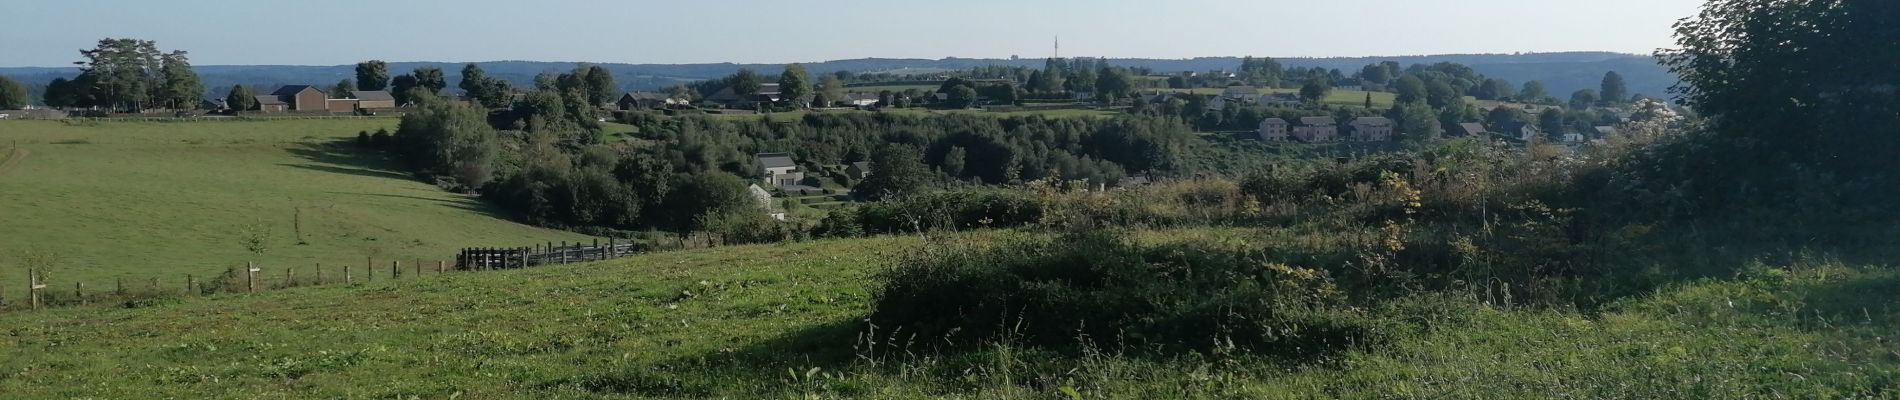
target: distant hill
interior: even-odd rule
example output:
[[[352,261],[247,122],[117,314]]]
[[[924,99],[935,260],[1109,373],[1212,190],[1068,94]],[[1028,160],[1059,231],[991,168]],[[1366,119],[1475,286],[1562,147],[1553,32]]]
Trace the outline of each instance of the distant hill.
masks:
[[[1606,71],[1616,71],[1625,76],[1631,93],[1662,95],[1677,79],[1648,56],[1603,52],[1567,52],[1559,53],[1438,55],[1336,58],[1279,58],[1286,66],[1336,68],[1350,74],[1366,64],[1389,60],[1404,64],[1450,62],[1467,64],[1483,74],[1521,84],[1532,79],[1544,82],[1550,93],[1561,98],[1578,89],[1595,88]],[[243,84],[269,88],[286,84],[309,84],[328,86],[354,75],[353,65],[319,66],[258,65],[254,66],[210,65],[196,67],[211,93],[222,93],[232,85]],[[712,63],[708,64],[601,64],[615,73],[618,82],[627,90],[653,89],[677,83],[721,77],[746,67],[767,74],[776,74],[783,64],[750,64]],[[957,70],[989,65],[1042,66],[1043,59],[995,59],[947,58],[939,60],[866,58],[805,64],[814,74],[837,71],[870,72],[900,70]],[[1162,72],[1232,70],[1238,68],[1240,57],[1206,57],[1187,59],[1110,59],[1114,65],[1150,68]],[[574,62],[492,61],[479,63],[488,74],[527,86],[538,73],[568,70],[579,64]],[[14,67],[0,69],[0,75],[11,76],[35,88],[57,77],[69,77],[77,73],[75,68]],[[444,69],[453,81],[459,80],[460,63],[426,62],[398,62],[389,64],[392,73],[404,73],[418,67],[431,66]]]

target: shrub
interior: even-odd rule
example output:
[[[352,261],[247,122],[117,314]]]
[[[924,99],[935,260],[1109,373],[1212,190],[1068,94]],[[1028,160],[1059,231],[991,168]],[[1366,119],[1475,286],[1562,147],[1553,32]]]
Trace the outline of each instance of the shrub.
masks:
[[[992,247],[963,244],[937,245],[907,256],[895,267],[881,274],[871,322],[883,330],[899,329],[915,334],[921,342],[943,343],[950,350],[1002,339],[1053,348],[1116,342],[1125,348],[1206,351],[1241,347],[1282,355],[1302,356],[1367,340],[1367,328],[1342,312],[1329,312],[1324,306],[1341,297],[1323,272],[1264,261],[1264,257],[1237,244],[1194,242],[1149,247],[1133,243],[1116,234],[1097,231],[1050,238],[1013,239]]]

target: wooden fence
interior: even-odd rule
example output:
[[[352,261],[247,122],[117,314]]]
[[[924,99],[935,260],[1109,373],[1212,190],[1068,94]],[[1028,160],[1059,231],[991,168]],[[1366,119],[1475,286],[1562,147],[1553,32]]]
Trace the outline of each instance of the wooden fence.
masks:
[[[578,242],[570,244],[566,242],[549,242],[544,244],[525,247],[503,248],[467,248],[458,253],[455,265],[458,270],[486,270],[523,268],[541,265],[552,265],[605,260],[633,255],[645,252],[647,247],[631,243],[620,243],[615,239],[609,239],[605,246],[597,239],[591,245]]]

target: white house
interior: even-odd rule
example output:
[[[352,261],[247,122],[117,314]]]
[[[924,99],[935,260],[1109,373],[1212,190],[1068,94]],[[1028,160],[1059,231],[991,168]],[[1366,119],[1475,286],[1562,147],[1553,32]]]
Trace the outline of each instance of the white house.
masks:
[[[778,208],[774,202],[770,192],[756,184],[753,184],[748,186],[748,191],[758,204],[767,214],[771,218],[775,220],[784,221],[787,219],[785,211]]]
[[[1351,136],[1352,140],[1369,142],[1390,140],[1394,131],[1394,124],[1390,119],[1383,117],[1357,117],[1349,124],[1352,129]]]
[[[758,173],[762,182],[768,186],[782,188],[798,185],[806,176],[798,167],[791,154],[787,153],[761,153],[756,155],[759,166]]]

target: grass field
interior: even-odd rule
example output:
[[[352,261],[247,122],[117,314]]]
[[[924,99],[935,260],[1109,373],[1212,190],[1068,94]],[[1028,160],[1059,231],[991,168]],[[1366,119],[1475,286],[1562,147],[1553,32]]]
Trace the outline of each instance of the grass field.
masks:
[[[923,108],[893,108],[877,111],[884,113],[921,116],[928,115],[961,114],[978,115],[1000,117],[1038,115],[1050,117],[1103,117],[1121,114],[1115,111],[1103,110],[1064,109],[1046,110],[1031,110],[1000,112],[995,112],[977,109],[967,110],[935,110]],[[794,111],[770,113],[762,115],[776,122],[797,121],[813,111],[798,110]],[[723,118],[760,118],[761,114],[735,114],[733,115],[719,115]],[[826,111],[823,113],[861,113],[870,111],[846,110],[840,111]]]
[[[1589,311],[1513,307],[1510,300],[1482,294],[1422,294],[1373,302],[1355,311],[1390,339],[1310,362],[1263,358],[1241,353],[1129,356],[1112,347],[1072,354],[1004,343],[954,355],[914,352],[916,338],[864,325],[876,275],[892,258],[926,242],[909,236],[733,247],[653,254],[603,263],[437,276],[366,284],[175,300],[139,309],[84,307],[0,314],[0,398],[1088,398],[1819,398],[1876,397],[1900,377],[1891,341],[1900,310],[1861,306],[1900,302],[1900,274],[1825,264],[1761,267],[1759,273],[1731,280],[1686,283]],[[1204,237],[1264,241],[1266,230],[1145,231],[1135,237],[1151,243]],[[984,241],[1023,233],[984,232],[931,240]]]
[[[894,92],[900,92],[913,89],[925,92],[934,92],[939,89],[942,85],[867,85],[867,86],[845,87],[846,93],[877,93],[887,90]]]
[[[1372,92],[1352,90],[1341,90],[1335,89],[1329,93],[1322,103],[1339,106],[1364,106],[1366,96],[1370,92],[1374,108],[1383,109],[1391,107],[1395,101],[1396,94],[1388,92]],[[1191,89],[1165,89],[1163,91],[1191,93],[1205,95],[1217,95],[1223,93],[1224,89],[1216,88],[1193,88]],[[1274,93],[1298,93],[1298,88],[1273,88],[1260,90],[1261,94]]]
[[[510,223],[485,204],[410,178],[381,157],[337,142],[354,138],[358,131],[395,127],[395,118],[184,122],[108,122],[0,121],[0,142],[16,142],[31,153],[0,176],[0,281],[15,291],[26,283],[26,254],[50,254],[52,282],[68,289],[75,280],[94,288],[109,288],[117,277],[140,283],[149,278],[182,282],[185,274],[214,275],[249,260],[273,269],[287,265],[363,263],[368,256],[384,260],[447,259],[460,247],[518,245],[554,240],[580,240],[582,236]],[[264,238],[263,255],[252,254],[241,241],[250,237]]]

